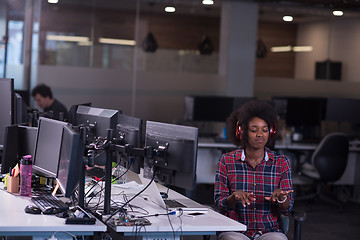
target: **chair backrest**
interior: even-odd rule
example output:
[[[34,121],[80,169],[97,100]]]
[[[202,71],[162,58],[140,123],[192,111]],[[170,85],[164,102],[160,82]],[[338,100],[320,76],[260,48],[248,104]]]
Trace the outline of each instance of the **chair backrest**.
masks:
[[[343,174],[345,170],[348,158],[349,146],[349,139],[345,134],[341,133],[332,133],[325,136],[321,141],[318,147],[315,151],[312,156],[312,161],[314,165],[319,172],[321,181],[336,181],[340,179]]]

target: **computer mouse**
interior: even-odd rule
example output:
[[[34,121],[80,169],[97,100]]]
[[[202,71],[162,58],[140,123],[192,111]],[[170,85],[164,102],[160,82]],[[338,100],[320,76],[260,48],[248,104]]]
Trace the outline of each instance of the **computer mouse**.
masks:
[[[26,206],[24,210],[26,213],[33,214],[41,214],[41,212],[42,212],[40,208],[34,205],[30,205]]]
[[[161,197],[165,199],[168,198],[168,194],[165,192],[160,192]]]
[[[57,214],[57,213],[61,212],[59,208],[53,207],[49,207],[45,209],[44,209],[42,213],[44,214],[53,215]]]

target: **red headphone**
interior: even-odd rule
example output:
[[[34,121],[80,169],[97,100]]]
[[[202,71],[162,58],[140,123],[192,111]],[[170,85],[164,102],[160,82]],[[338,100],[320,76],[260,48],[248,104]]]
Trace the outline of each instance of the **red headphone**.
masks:
[[[241,142],[242,135],[243,133],[241,125],[239,121],[236,124],[236,138],[240,140]],[[270,136],[270,138],[276,137],[275,136],[276,132],[276,128],[275,121],[269,132]]]

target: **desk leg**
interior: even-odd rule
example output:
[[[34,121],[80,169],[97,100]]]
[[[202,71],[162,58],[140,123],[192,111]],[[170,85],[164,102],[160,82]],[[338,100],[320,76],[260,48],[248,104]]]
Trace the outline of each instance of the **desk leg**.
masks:
[[[354,185],[352,200],[357,203],[360,203],[360,152],[356,152],[355,174]]]
[[[161,234],[157,236],[150,236],[152,237],[146,236],[142,236],[142,239],[145,240],[180,240],[180,236],[179,235],[175,236],[175,239],[173,235],[170,236],[166,234],[165,235],[161,235]]]

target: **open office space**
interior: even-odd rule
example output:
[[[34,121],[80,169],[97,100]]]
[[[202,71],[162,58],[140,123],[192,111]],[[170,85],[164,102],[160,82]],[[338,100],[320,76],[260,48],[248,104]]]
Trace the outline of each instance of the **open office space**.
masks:
[[[101,233],[109,233],[112,237],[189,238],[216,238],[216,233],[223,231],[244,231],[246,226],[222,215],[214,209],[214,184],[217,161],[222,154],[236,148],[226,136],[225,122],[230,113],[252,99],[263,99],[272,105],[278,113],[277,138],[272,148],[288,157],[291,163],[295,194],[295,211],[306,211],[306,220],[302,223],[301,234],[303,239],[345,239],[359,236],[359,220],[355,215],[360,212],[360,90],[358,50],[360,19],[360,4],[356,1],[318,1],[166,0],[61,0],[57,1],[33,0],[0,0],[0,93],[1,120],[0,138],[3,178],[24,155],[33,155],[33,197],[40,191],[50,191],[59,182],[57,194],[63,202],[77,203],[76,214],[89,217],[67,221],[87,221],[94,224],[65,224],[66,218],[60,218],[53,215],[24,213],[26,206],[35,204],[29,197],[7,192],[1,183],[1,212],[10,217],[0,220],[0,235],[9,238],[16,236],[32,236],[36,238],[49,238],[56,232],[56,238],[69,238],[73,235],[100,238]],[[45,84],[51,87],[55,98],[64,104],[68,111],[68,119],[52,119],[54,115],[42,112],[30,94],[37,84]],[[329,161],[342,162],[343,157],[331,147],[326,148],[325,139],[335,131],[347,135],[348,143],[344,163],[334,167],[329,163],[311,165],[320,153]],[[190,212],[166,211],[161,207],[165,193],[171,198],[201,203],[200,210]],[[318,191],[332,197],[334,205],[319,197],[319,201],[300,200]],[[129,199],[138,219],[130,219],[125,213]],[[291,215],[288,238],[293,240],[295,220]],[[314,181],[314,175],[307,176],[307,171],[315,168],[321,178]],[[107,179],[90,186],[91,177]],[[148,184],[153,191],[139,192]],[[156,177],[159,182],[155,185],[151,180]],[[119,177],[125,170],[127,178]],[[188,214],[195,212],[203,213],[196,216]],[[116,184],[110,184],[117,175]],[[347,223],[341,223],[339,219],[346,219]],[[320,186],[317,182],[327,182]]]

